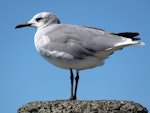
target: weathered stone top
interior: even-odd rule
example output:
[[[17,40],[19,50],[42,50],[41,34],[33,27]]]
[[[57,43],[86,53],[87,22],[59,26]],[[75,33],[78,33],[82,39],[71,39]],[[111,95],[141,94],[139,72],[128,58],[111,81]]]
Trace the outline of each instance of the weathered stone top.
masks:
[[[32,102],[25,105],[24,105],[18,109],[18,113],[148,113],[147,109],[140,105],[140,104],[130,101],[125,101],[107,100],[97,100],[93,101],[83,100],[72,101],[66,100],[58,100],[56,101],[42,101]]]

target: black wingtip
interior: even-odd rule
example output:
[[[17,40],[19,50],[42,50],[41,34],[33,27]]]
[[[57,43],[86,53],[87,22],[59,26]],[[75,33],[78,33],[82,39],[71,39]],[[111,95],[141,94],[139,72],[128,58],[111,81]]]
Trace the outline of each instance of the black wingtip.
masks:
[[[120,33],[111,33],[118,36],[121,36],[132,39],[133,41],[137,40],[141,40],[141,38],[135,37],[139,35],[139,33],[137,32],[122,32]]]

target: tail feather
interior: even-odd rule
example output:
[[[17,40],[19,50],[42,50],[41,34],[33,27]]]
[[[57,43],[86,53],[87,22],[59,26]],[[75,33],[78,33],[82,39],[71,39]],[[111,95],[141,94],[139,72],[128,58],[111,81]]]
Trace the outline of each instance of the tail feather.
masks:
[[[105,51],[101,51],[96,54],[97,56],[103,59],[107,58],[107,57],[115,52],[115,51],[123,49],[123,48],[128,46],[141,45],[139,46],[145,45],[144,42],[136,41],[134,40],[140,40],[140,38],[136,38],[137,35],[138,37],[139,33],[135,32],[134,33],[132,32],[124,32],[120,33],[116,33],[118,34],[112,33],[113,35],[122,36],[121,39],[122,37],[122,41],[117,43],[113,46],[109,48],[108,47]]]
[[[116,47],[120,47],[118,46],[123,47],[135,45],[142,45],[140,46],[145,45],[144,42],[132,41],[134,40],[128,39],[127,38],[122,42],[118,43],[113,46]]]

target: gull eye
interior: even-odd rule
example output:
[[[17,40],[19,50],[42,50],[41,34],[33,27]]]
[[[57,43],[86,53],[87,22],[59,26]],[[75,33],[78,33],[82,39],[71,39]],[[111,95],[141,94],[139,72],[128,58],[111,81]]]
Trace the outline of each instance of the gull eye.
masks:
[[[36,18],[37,23],[38,22],[42,20],[44,18],[40,17],[38,18]]]

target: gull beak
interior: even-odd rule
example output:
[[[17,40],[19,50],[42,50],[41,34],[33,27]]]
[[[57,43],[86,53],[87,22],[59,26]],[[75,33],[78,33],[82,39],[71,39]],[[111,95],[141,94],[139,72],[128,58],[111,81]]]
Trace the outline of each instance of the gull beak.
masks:
[[[27,22],[26,23],[22,23],[16,26],[15,28],[20,28],[30,26],[33,24]]]

